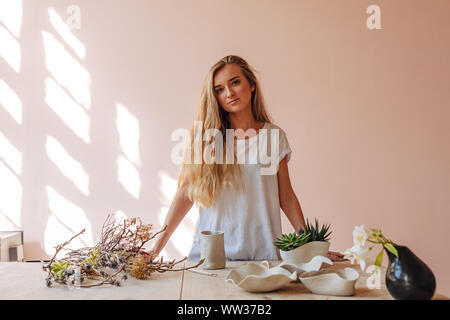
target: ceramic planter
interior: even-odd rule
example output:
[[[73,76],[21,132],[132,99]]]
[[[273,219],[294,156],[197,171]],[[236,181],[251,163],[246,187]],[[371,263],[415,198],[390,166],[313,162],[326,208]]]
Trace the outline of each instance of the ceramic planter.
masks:
[[[267,292],[274,291],[297,279],[297,272],[291,273],[286,269],[279,267],[270,268],[268,262],[265,261],[260,264],[252,262],[246,264],[236,269],[231,270],[226,277],[225,281],[230,283],[248,292]]]
[[[225,268],[226,262],[226,258],[224,246],[224,233],[219,231],[201,231],[201,259],[205,259],[201,266],[204,269],[221,269]]]
[[[315,294],[339,296],[348,296],[353,295],[356,282],[359,279],[360,275],[354,268],[346,268],[345,269],[331,270],[325,270],[306,272],[301,274],[299,278],[308,290]]]
[[[301,246],[293,250],[287,251],[280,250],[280,254],[283,261],[294,265],[298,265],[309,262],[316,256],[320,256],[327,257],[328,251],[330,246],[330,242],[324,241],[312,241]]]

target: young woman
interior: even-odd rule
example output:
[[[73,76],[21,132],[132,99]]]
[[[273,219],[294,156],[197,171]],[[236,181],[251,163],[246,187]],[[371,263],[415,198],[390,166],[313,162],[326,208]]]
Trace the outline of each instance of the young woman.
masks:
[[[273,245],[274,240],[281,235],[281,225],[280,208],[285,214],[296,232],[305,227],[305,221],[300,204],[291,186],[287,164],[292,153],[285,132],[271,121],[266,111],[260,86],[252,69],[245,60],[237,56],[231,55],[223,58],[210,69],[203,86],[196,125],[191,128],[190,135],[186,145],[178,183],[178,190],[169,210],[164,225],[168,227],[159,237],[150,252],[158,255],[194,203],[199,204],[199,220],[188,260],[200,260],[200,232],[204,230],[219,230],[224,232],[225,249],[227,260],[280,260],[279,250]],[[203,152],[209,143],[202,138],[207,132],[217,132],[213,141],[215,148],[211,148],[214,161],[205,161]],[[342,261],[343,254],[329,251],[328,257],[335,261]],[[200,144],[201,162],[193,160],[198,158]],[[271,163],[267,162],[269,152]],[[257,155],[265,154],[265,158]],[[275,166],[275,170],[269,170]]]

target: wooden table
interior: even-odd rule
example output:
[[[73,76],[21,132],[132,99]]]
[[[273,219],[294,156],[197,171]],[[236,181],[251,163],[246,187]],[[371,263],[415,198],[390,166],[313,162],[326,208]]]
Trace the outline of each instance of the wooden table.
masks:
[[[232,261],[227,263],[226,268],[221,270],[203,270],[218,275],[214,277],[195,273],[188,270],[184,274],[182,289],[181,299],[204,300],[208,299],[229,300],[334,300],[341,300],[345,299],[356,300],[393,300],[392,296],[388,292],[385,285],[385,269],[381,269],[381,282],[380,289],[369,289],[367,285],[367,279],[372,275],[363,271],[355,286],[355,294],[352,296],[329,296],[314,294],[309,291],[304,285],[298,282],[292,282],[281,289],[273,292],[263,293],[250,293],[240,289],[224,280],[230,270],[238,267],[247,262],[240,262]],[[353,265],[348,262],[334,262],[334,264],[326,269],[339,269],[347,267],[351,267],[361,272],[359,265]],[[449,299],[440,294],[435,294],[433,299]],[[273,266],[278,264],[282,261],[271,261],[269,265]]]
[[[248,262],[246,261],[228,261],[225,269],[217,270],[204,270],[198,267],[198,270],[216,274],[216,276],[210,276],[193,272],[197,269],[184,271],[159,273],[154,274],[147,280],[139,280],[130,276],[120,287],[108,285],[90,288],[69,288],[59,285],[48,289],[45,284],[46,273],[42,269],[41,263],[22,262],[0,262],[0,299],[26,300],[31,299],[48,300],[107,300],[111,299],[118,300],[142,300],[257,300],[299,300],[360,299],[369,300],[392,299],[386,289],[384,282],[384,269],[382,272],[380,289],[368,289],[366,282],[370,274],[362,273],[356,284],[354,296],[347,297],[329,296],[312,294],[301,283],[291,282],[280,290],[268,293],[250,293],[238,288],[224,280],[230,270]],[[358,266],[345,262],[338,262],[328,268],[337,268],[352,267],[360,271]],[[449,299],[443,295],[436,293],[433,299]],[[277,264],[281,261],[271,261],[272,266]],[[185,265],[193,265],[189,263]]]
[[[150,280],[140,280],[130,276],[124,281],[123,286],[119,287],[109,285],[105,285],[89,288],[70,288],[60,285],[56,285],[50,288],[46,287],[45,279],[48,274],[43,271],[41,262],[2,262],[0,265],[0,299],[15,299],[56,300],[145,300],[153,299],[156,300],[171,300],[180,298],[180,291],[182,283],[182,272],[169,272],[152,274]]]

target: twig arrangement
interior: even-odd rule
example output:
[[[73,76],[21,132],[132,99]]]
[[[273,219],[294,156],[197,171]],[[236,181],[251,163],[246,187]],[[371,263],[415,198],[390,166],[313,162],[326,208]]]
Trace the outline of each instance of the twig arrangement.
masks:
[[[127,274],[139,279],[147,279],[153,272],[180,271],[198,267],[204,261],[202,260],[194,266],[174,269],[176,265],[186,260],[187,258],[177,261],[164,262],[162,257],[156,261],[156,254],[148,254],[142,249],[145,244],[167,229],[165,228],[155,233],[151,232],[152,224],[143,224],[140,218],[128,218],[116,224],[109,214],[103,225],[100,240],[94,247],[87,247],[68,251],[65,257],[59,260],[55,259],[59,252],[63,249],[75,238],[84,233],[85,229],[75,235],[67,241],[55,247],[56,251],[48,264],[43,265],[43,270],[49,273],[45,280],[48,288],[56,283],[71,287],[89,288],[106,284],[121,286],[121,280],[127,280]],[[92,284],[85,284],[85,278],[98,281]],[[119,281],[117,278],[120,273],[124,273]]]

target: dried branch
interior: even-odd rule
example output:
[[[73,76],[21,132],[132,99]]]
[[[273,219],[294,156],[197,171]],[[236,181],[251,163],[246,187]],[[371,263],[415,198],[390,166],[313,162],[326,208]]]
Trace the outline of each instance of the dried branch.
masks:
[[[75,238],[84,233],[85,231],[85,229],[82,230],[82,231],[75,235],[67,241],[60,245],[58,245],[54,248],[56,249],[54,256],[51,259],[47,265],[48,266],[43,266],[43,270],[46,271],[47,268],[49,271],[49,275],[50,277],[51,270],[51,266],[52,264],[55,260],[58,253]]]
[[[112,284],[116,283],[115,282],[114,277],[118,275],[121,271],[122,272],[125,267],[126,266],[122,266],[117,272],[109,276],[104,280],[98,283],[90,285],[82,285],[79,287],[84,288],[88,288],[98,286],[100,286],[107,283]]]
[[[47,286],[57,283],[68,286],[72,285],[76,282],[78,287],[87,288],[109,284],[120,285],[120,281],[115,278],[122,272],[126,273],[121,279],[127,280],[127,273],[139,279],[147,279],[153,272],[180,271],[187,270],[198,266],[203,263],[203,259],[193,266],[182,268],[173,268],[178,264],[185,261],[187,257],[179,261],[173,260],[165,263],[162,256],[160,260],[155,260],[156,256],[152,253],[148,262],[144,256],[149,254],[141,250],[145,244],[167,229],[167,226],[155,233],[151,232],[152,224],[143,224],[140,218],[128,218],[117,224],[112,219],[112,215],[108,215],[102,226],[102,233],[99,241],[95,247],[88,247],[70,250],[62,260],[56,260],[57,254],[72,240],[83,233],[84,229],[63,244],[56,246],[55,254],[47,265],[43,266],[44,271],[48,270]],[[100,280],[94,284],[80,284],[86,278]],[[107,270],[115,270],[111,273]]]

